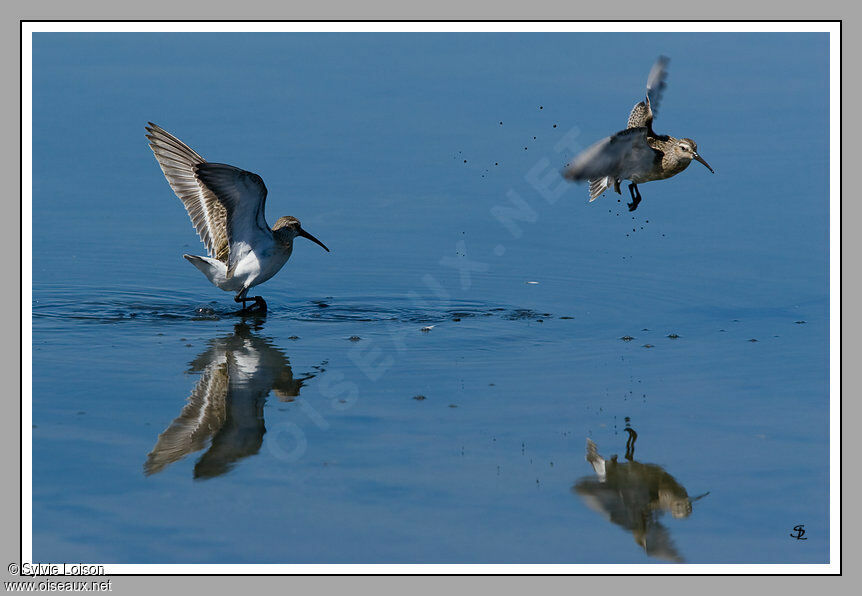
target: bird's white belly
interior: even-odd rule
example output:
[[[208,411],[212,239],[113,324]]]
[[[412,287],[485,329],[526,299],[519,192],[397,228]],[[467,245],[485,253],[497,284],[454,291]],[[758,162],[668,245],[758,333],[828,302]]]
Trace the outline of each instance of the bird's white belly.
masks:
[[[290,252],[273,244],[265,248],[246,252],[240,259],[235,268],[230,281],[232,287],[238,286],[242,288],[249,288],[260,284],[272,278],[283,266],[290,257]]]

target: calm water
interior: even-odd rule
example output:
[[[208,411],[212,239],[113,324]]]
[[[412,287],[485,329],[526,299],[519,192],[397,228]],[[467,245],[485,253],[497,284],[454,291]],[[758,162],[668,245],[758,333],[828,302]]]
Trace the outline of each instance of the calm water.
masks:
[[[291,562],[828,562],[827,36],[778,34],[734,35],[77,35],[37,34],[34,42],[33,313],[33,560],[140,563]],[[267,216],[293,215],[333,250],[330,254],[301,239],[283,273],[260,288],[271,309],[266,319],[235,317],[233,301],[181,258],[182,253],[206,254],[146,145],[143,127],[152,119],[208,158],[259,172],[269,188]],[[671,55],[669,80],[656,130],[694,138],[716,175],[697,164],[671,180],[642,185],[643,203],[632,215],[613,193],[589,204],[585,186],[559,186],[558,169],[577,149],[623,127],[655,56]],[[585,459],[588,436],[608,462],[604,483]],[[626,459],[627,425],[638,432],[632,460]],[[802,523],[808,541],[788,537]]]

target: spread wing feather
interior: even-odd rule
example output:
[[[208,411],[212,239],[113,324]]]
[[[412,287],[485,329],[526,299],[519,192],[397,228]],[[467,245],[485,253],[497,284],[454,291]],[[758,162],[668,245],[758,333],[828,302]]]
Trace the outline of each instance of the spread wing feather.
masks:
[[[193,224],[210,257],[227,262],[229,255],[229,242],[227,230],[227,211],[218,198],[210,189],[199,183],[195,175],[195,168],[206,163],[202,157],[181,141],[160,127],[150,122],[146,128],[149,144],[167,180],[177,196],[182,201]]]

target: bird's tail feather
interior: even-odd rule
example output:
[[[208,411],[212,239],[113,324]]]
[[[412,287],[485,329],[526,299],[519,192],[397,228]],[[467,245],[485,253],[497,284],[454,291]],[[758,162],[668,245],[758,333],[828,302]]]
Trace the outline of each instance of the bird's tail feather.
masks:
[[[589,181],[590,203],[600,196],[612,185],[614,181],[612,176],[607,176],[605,177],[592,179]]]
[[[586,459],[592,466],[599,479],[604,482],[607,474],[605,458],[598,454],[597,447],[595,443],[591,439],[587,438],[587,448]]]

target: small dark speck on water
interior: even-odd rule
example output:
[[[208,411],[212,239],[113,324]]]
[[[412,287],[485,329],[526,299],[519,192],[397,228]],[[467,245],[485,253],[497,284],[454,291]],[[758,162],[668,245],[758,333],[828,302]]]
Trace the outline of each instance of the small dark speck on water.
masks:
[[[680,337],[679,335],[675,333],[672,333],[667,336],[667,337],[671,339],[677,339]]]
[[[317,305],[320,308],[325,308],[329,307],[329,304],[322,302],[318,302]]]
[[[536,322],[541,323],[545,322],[544,321],[543,319],[536,319]]]
[[[186,342],[185,347],[193,347],[193,345],[189,343],[187,343]]]
[[[87,413],[84,411],[79,411],[75,414],[78,415],[84,415]]]
[[[553,128],[557,128],[557,124],[555,124],[554,123]]]
[[[533,136],[533,140],[536,140],[538,138],[535,136]]]
[[[296,340],[300,339],[299,336],[294,335],[287,338],[290,340]]]
[[[541,111],[543,108],[543,106],[540,105],[539,108]]]
[[[499,125],[501,125],[502,127],[503,124],[502,120],[501,122],[500,120]]]
[[[655,347],[651,344],[644,344],[643,347],[646,348],[650,348]]]
[[[754,338],[747,340],[752,343],[758,342],[758,340]]]
[[[623,341],[624,341],[628,342],[634,340],[635,338],[631,336],[626,335],[619,338]]]
[[[570,320],[574,318],[575,317],[567,316],[561,316],[560,319],[566,320]]]
[[[456,408],[459,407],[455,404],[449,404],[448,408]]]
[[[806,324],[806,321],[802,320],[798,320],[800,321],[795,321],[795,324]]]
[[[455,322],[460,322],[462,318],[456,317],[452,319]]]
[[[350,336],[348,339],[353,342],[360,341],[361,339],[361,337],[354,335],[355,336]]]
[[[499,165],[498,162],[494,162],[496,163],[493,165],[498,166]]]
[[[421,401],[426,400],[426,396],[422,395],[417,395],[412,398],[413,399],[417,401]]]
[[[464,158],[463,163],[467,163],[467,160],[465,159]]]
[[[495,386],[495,383],[489,383],[488,386],[493,386],[491,387]]]
[[[525,146],[524,149],[525,151],[528,150],[528,147]]]

